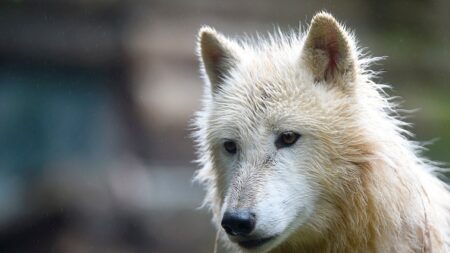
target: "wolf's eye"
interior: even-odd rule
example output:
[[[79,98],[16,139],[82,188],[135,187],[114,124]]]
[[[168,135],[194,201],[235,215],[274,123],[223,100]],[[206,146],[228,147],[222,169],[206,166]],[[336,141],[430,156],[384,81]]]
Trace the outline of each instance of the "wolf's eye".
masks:
[[[223,145],[226,151],[231,154],[235,154],[237,151],[237,147],[235,142],[230,140],[228,140],[224,142]]]
[[[275,145],[278,149],[291,146],[292,145],[299,139],[300,135],[300,134],[290,131],[285,132],[281,133],[275,143]]]

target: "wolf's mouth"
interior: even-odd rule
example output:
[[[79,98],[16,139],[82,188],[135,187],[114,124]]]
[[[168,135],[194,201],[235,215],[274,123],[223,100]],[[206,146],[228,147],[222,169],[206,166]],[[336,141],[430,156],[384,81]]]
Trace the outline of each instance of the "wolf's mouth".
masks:
[[[249,249],[256,248],[268,242],[274,238],[276,236],[272,236],[270,237],[257,239],[253,239],[241,241],[238,242],[239,246],[243,247],[244,248]]]

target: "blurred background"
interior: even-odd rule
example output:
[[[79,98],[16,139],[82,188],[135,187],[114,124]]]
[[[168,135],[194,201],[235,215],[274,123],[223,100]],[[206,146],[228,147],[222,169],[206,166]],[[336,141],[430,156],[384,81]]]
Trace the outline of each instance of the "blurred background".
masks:
[[[318,10],[328,10],[355,31],[361,43],[375,56],[389,56],[375,69],[388,71],[377,81],[393,85],[390,94],[404,98],[403,109],[418,109],[410,119],[419,141],[435,140],[425,155],[435,160],[450,162],[450,9],[450,0],[409,1],[370,0],[322,1],[291,0],[281,1],[257,0],[244,1],[172,0],[64,0],[2,0],[0,4],[0,252],[54,252],[58,253],[115,252],[131,253],[144,252],[213,252],[214,232],[208,212],[199,208],[203,194],[200,186],[190,183],[196,166],[188,126],[193,113],[198,108],[202,88],[195,51],[196,33],[201,25],[208,24],[233,37],[248,33],[272,31],[276,24],[284,30],[306,25]]]

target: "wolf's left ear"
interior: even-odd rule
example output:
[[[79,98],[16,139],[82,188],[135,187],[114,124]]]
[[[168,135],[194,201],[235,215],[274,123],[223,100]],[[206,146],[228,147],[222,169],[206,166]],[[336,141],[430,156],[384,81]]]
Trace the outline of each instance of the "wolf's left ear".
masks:
[[[324,82],[340,85],[346,85],[346,83],[354,81],[356,73],[356,59],[354,55],[353,45],[350,37],[343,27],[335,20],[333,16],[327,13],[322,12],[315,15],[309,28],[304,45],[302,55],[303,59],[312,72],[316,81],[326,81]]]
[[[211,85],[212,92],[215,92],[219,88],[223,81],[230,71],[238,62],[238,55],[239,46],[235,43],[213,29],[209,27],[202,27],[199,32],[198,41],[198,51],[200,55],[200,60],[207,75]]]

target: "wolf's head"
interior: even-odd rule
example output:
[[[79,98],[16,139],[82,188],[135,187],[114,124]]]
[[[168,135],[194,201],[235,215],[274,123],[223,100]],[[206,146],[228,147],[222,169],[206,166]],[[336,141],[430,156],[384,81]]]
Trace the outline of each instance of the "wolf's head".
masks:
[[[200,30],[198,49],[206,85],[203,108],[197,115],[195,137],[199,145],[199,160],[203,167],[196,177],[206,182],[208,192],[207,203],[211,205],[216,223],[220,229],[236,247],[245,252],[266,252],[277,247],[289,247],[303,240],[310,241],[318,240],[342,214],[344,203],[353,198],[347,194],[364,180],[360,164],[366,154],[362,134],[359,130],[367,114],[363,115],[365,104],[369,103],[366,87],[372,84],[367,78],[352,37],[330,14],[319,13],[313,19],[306,35],[274,35],[263,41],[249,39],[239,42],[228,39],[211,28],[205,27]],[[286,240],[296,234],[296,240]],[[283,245],[287,241],[292,245]]]

